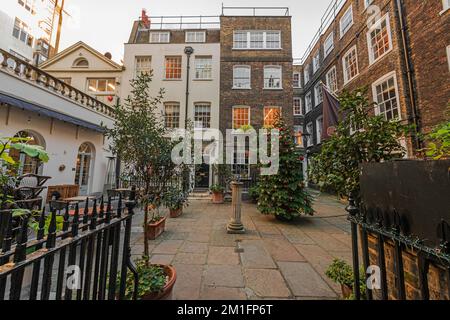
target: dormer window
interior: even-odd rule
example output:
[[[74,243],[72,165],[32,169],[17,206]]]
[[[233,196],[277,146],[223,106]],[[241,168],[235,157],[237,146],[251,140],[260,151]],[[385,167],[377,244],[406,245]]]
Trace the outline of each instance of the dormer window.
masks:
[[[89,65],[88,61],[84,58],[79,58],[74,61],[73,66],[75,68],[88,68],[89,66]]]

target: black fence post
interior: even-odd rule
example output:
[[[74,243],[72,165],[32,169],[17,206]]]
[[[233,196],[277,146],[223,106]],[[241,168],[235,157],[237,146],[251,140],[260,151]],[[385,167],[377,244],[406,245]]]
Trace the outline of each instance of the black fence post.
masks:
[[[25,215],[22,220],[22,224],[20,227],[20,232],[17,238],[17,242],[16,249],[14,255],[14,263],[19,264],[26,260],[26,246],[28,239],[28,228],[29,216]],[[20,267],[12,273],[11,281],[10,300],[20,300],[25,267]]]
[[[351,223],[352,243],[353,262],[354,282],[354,287],[353,289],[356,300],[361,300],[360,283],[359,261],[358,236],[358,226],[357,219],[359,211],[355,204],[355,199],[354,201],[353,195],[350,195],[349,200],[349,204],[346,210],[349,214],[349,219]]]

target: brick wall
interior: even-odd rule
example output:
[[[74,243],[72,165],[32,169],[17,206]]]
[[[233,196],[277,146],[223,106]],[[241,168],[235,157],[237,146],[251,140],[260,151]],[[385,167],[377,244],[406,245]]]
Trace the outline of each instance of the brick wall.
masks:
[[[419,277],[419,271],[417,253],[409,248],[405,248],[402,255],[404,267],[404,271],[406,295],[407,300],[421,300],[421,295]],[[428,274],[428,281],[430,300],[450,300],[448,289],[448,280],[444,268],[435,264],[431,264]],[[398,299],[394,265],[395,261],[394,250],[394,243],[389,240],[384,243],[385,249],[386,273],[388,284],[388,293],[389,299],[397,300]],[[369,235],[368,239],[369,249],[370,265],[378,265],[378,242],[377,237],[373,235]],[[380,290],[374,290],[374,299],[380,299],[381,295]]]
[[[443,12],[442,0],[421,1],[413,0],[405,0],[405,11],[407,19],[408,31],[415,82],[415,86],[417,93],[418,107],[423,132],[428,133],[437,125],[441,123],[445,120],[450,120],[450,75],[449,64],[446,49],[450,44],[450,34],[449,30],[450,22],[450,10]]]
[[[281,107],[283,116],[289,124],[293,125],[293,99],[292,76],[293,72],[292,57],[291,17],[281,17],[244,17],[222,16],[221,21],[221,106],[220,127],[222,131],[232,128],[232,107],[242,105],[250,107],[250,117],[251,125],[257,129],[262,127],[264,123],[264,107],[271,106]],[[234,30],[281,30],[282,50],[233,50],[233,34]],[[251,66],[251,90],[233,90],[233,66],[243,64]],[[282,90],[264,90],[264,68],[268,65],[282,66]]]
[[[394,0],[375,0],[372,4],[380,7],[381,15],[389,14],[392,43],[392,50],[371,65],[369,59],[367,34],[368,30],[367,22],[369,15],[364,6],[364,1],[348,0],[337,15],[335,21],[328,27],[305,60],[303,66],[312,65],[313,57],[317,50],[321,50],[321,68],[314,74],[310,73],[312,79],[304,85],[304,93],[312,92],[314,107],[314,86],[320,81],[326,82],[326,74],[332,67],[336,66],[339,90],[353,90],[360,87],[368,87],[368,99],[373,101],[372,84],[390,72],[394,72],[396,76],[401,119],[408,123],[413,123],[413,114],[406,75],[406,63],[402,49],[401,29]],[[419,97],[424,101],[419,104],[424,117],[425,130],[428,123],[436,122],[436,119],[441,118],[449,98],[448,64],[445,55],[445,47],[444,43],[448,43],[449,32],[444,35],[444,27],[448,22],[448,12],[443,16],[439,14],[439,5],[443,3],[439,0],[421,2],[419,6],[416,0],[406,0],[405,5],[408,15],[408,22],[411,26],[411,43],[422,41],[426,33],[426,41],[420,44],[428,50],[421,49],[417,44],[413,46],[412,55],[417,57],[413,60],[414,65],[423,64],[416,70],[418,74],[417,89]],[[359,76],[344,85],[343,66],[342,59],[346,52],[354,46],[357,48]],[[354,24],[344,36],[340,39],[339,21],[351,4],[353,11]],[[331,32],[334,32],[334,49],[328,56],[324,58],[323,45],[325,40]],[[322,105],[315,106],[319,111],[314,110],[305,117],[305,123],[312,122],[316,132],[316,125],[315,120],[322,115]],[[434,22],[429,23],[428,16],[435,20],[440,18],[435,32],[424,31],[421,40],[419,29],[425,30],[420,24],[427,24],[430,29]],[[414,156],[415,152],[410,136],[406,140],[409,156]],[[426,60],[429,56],[437,56],[424,63],[418,59]],[[436,89],[440,90],[437,96],[432,93]],[[316,145],[311,151],[320,149]],[[424,12],[426,16],[418,16]],[[422,70],[422,78],[419,76]]]

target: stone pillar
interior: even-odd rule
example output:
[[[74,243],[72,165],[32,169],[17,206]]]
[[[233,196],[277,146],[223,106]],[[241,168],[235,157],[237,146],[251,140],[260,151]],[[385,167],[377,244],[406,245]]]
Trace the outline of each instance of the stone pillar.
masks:
[[[241,218],[242,197],[242,193],[243,183],[239,182],[232,182],[232,210],[233,210],[230,222],[228,225],[227,230],[229,234],[241,234],[245,233],[245,229],[242,223]]]

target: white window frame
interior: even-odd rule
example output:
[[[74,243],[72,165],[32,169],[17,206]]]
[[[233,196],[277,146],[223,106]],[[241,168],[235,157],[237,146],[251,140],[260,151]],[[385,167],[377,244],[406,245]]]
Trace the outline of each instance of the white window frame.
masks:
[[[152,63],[152,56],[135,56],[135,65],[134,69],[135,79],[138,75],[138,72],[141,71],[139,72],[145,71],[143,72],[148,71],[148,73],[149,75],[152,69],[151,67]],[[141,59],[148,59],[150,65],[148,70],[142,70],[138,70],[138,60]]]
[[[318,82],[314,87],[314,93],[315,103],[315,107],[316,107],[321,103],[323,102],[323,89],[321,83],[322,82]],[[321,95],[320,97],[320,90],[322,90]]]
[[[282,66],[278,65],[266,65],[268,66],[264,66],[264,90],[282,90],[283,88],[283,71]],[[277,87],[271,87],[267,86],[266,77],[266,70],[269,69],[275,69],[279,70],[279,74],[280,78],[279,77],[280,83],[281,84]]]
[[[443,9],[440,13],[441,15],[445,13],[446,11],[450,9],[450,0],[442,0],[442,3]]]
[[[301,147],[305,146],[304,145],[304,140],[303,142],[304,137],[303,132],[304,130],[302,125],[294,125],[293,130],[294,128],[294,139],[296,146]]]
[[[164,56],[164,81],[180,81],[182,80],[183,72],[183,57],[174,55],[175,56],[167,55],[169,56]],[[175,59],[173,58],[180,59],[180,77],[178,78],[174,77],[170,78],[167,77],[167,59]],[[175,72],[172,73],[175,74]]]
[[[375,108],[375,115],[378,115],[377,116],[381,114],[379,107],[379,103],[380,103],[377,98],[377,94],[376,87],[382,83],[388,81],[388,79],[393,78],[394,80],[394,84],[396,96],[397,105],[398,111],[398,115],[399,115],[397,119],[393,119],[393,121],[397,121],[395,120],[401,121],[402,119],[400,100],[398,84],[396,72],[392,71],[375,81],[372,85],[372,89],[373,99],[376,105]]]
[[[304,70],[304,72],[305,84],[309,83],[310,79],[311,79],[310,74],[310,64],[307,64]]]
[[[320,50],[317,50],[313,56],[313,74],[315,74],[320,68]]]
[[[347,84],[358,76],[360,71],[359,70],[359,64],[358,57],[357,46],[355,45],[346,52],[342,59],[343,72],[344,78],[344,85],[346,85]],[[350,79],[348,73],[347,75],[347,70],[345,62],[346,57],[350,55],[354,50],[355,54],[357,71],[356,75],[355,75],[351,78]]]
[[[303,106],[302,99],[299,97],[294,97],[293,106],[293,115],[296,116],[303,116]],[[296,111],[297,106],[296,105],[296,101],[300,102],[299,103],[299,112]]]
[[[342,38],[350,29],[353,26],[354,22],[353,11],[353,7],[354,6],[350,5],[341,18],[339,23],[340,31],[340,38]],[[349,23],[343,30],[343,25],[344,19],[346,19],[349,13],[350,15],[351,13],[351,23]]]
[[[166,128],[169,129],[176,129],[180,128],[181,124],[181,104],[178,102],[166,102],[163,104],[164,108],[164,123]],[[176,117],[172,115],[174,114],[171,115],[173,124],[175,125],[171,126],[167,126],[167,118],[168,120],[167,113],[167,106],[176,107],[178,108],[178,116]],[[177,127],[175,124],[174,119],[176,119],[177,117],[178,125]]]
[[[374,0],[364,0],[364,9],[366,9],[372,4]]]
[[[237,30],[233,32],[233,46],[232,50],[281,50],[282,48],[282,38],[281,31],[279,30]],[[260,48],[252,48],[251,43],[251,37],[252,33],[262,33],[263,35],[263,46]],[[267,40],[267,35],[270,33],[277,33],[279,36],[279,47],[275,48],[269,48],[267,45],[268,41]],[[241,48],[236,46],[236,34],[246,34],[246,46]]]
[[[205,43],[206,41],[206,31],[185,31],[185,42],[188,43]],[[190,34],[191,35],[193,35],[193,39],[189,39]],[[201,35],[201,37],[197,37],[200,35]]]
[[[301,80],[301,73],[299,72],[294,72],[293,75],[293,88],[300,88],[302,87]],[[298,77],[298,85],[295,85],[295,78],[296,74]]]
[[[195,75],[194,80],[212,80],[213,76],[212,74],[213,68],[213,61],[212,56],[195,56],[195,62],[194,60],[195,68]],[[208,69],[206,68],[198,68],[198,64],[199,60],[209,60],[210,62],[209,72]],[[202,70],[203,71],[202,74],[206,73],[207,74],[209,73],[209,77],[198,77],[198,70]]]
[[[310,90],[305,96],[305,114],[307,114],[312,111],[313,107],[312,100],[312,93]]]
[[[316,120],[316,144],[318,145],[322,143],[323,124],[323,116],[319,116]],[[319,129],[320,127],[319,125],[321,121],[322,123],[322,131],[321,133]]]
[[[390,24],[390,18],[389,13],[387,13],[376,22],[373,25],[368,31],[367,34],[367,40],[369,56],[369,65],[371,65],[375,63],[381,59],[393,49],[392,36]],[[372,45],[371,33],[381,25],[383,21],[386,21],[386,28],[388,35],[389,45],[389,49],[386,51],[381,55],[375,59],[374,54],[375,56],[374,51]]]
[[[241,128],[235,128],[234,126],[235,122],[234,115],[234,110],[237,109],[247,109],[248,111],[248,125],[251,125],[251,110],[250,106],[242,105],[237,105],[232,107],[232,128],[233,130],[237,130]]]
[[[112,95],[116,93],[117,87],[116,79],[114,78],[87,78],[86,80],[87,86],[87,90],[88,92],[98,96],[105,95]],[[96,83],[96,88],[98,88],[99,82],[100,81],[106,81],[106,87],[108,90],[108,82],[112,80],[115,87],[113,91],[94,91],[90,90],[90,84],[89,86],[90,81],[95,81]]]
[[[313,137],[314,127],[312,122],[310,122],[305,126],[306,130],[306,136],[305,134],[306,140],[306,147],[308,148],[313,146]]]
[[[338,90],[337,72],[337,70],[336,66],[333,66],[326,74],[326,84],[329,89],[333,91],[333,93],[337,92]],[[335,77],[334,78],[335,84],[335,88],[332,88],[334,87],[330,85],[330,80],[333,80],[329,77],[334,70]],[[334,89],[336,90],[333,90]]]
[[[149,42],[152,43],[156,44],[159,43],[170,43],[170,32],[166,32],[152,31],[149,36]],[[156,34],[158,34],[158,41],[152,41],[152,36]],[[162,36],[163,35],[167,35],[167,41],[163,41],[161,40]]]
[[[195,102],[194,105],[194,128],[199,129],[209,129],[211,128],[212,120],[212,114],[211,109],[212,111],[211,103],[209,102]],[[209,118],[207,121],[209,124],[209,126],[203,126],[203,122],[205,121],[205,116],[207,112],[202,111],[202,122],[201,126],[197,126],[200,121],[196,121],[197,115],[197,110],[201,108],[202,108],[209,111]]]
[[[247,65],[236,65],[234,66],[233,67],[233,85],[232,89],[237,90],[250,90],[251,88],[252,74],[251,70],[251,66]],[[238,87],[236,86],[235,77],[235,70],[239,68],[246,69],[248,70],[249,78],[249,86],[247,87]]]
[[[334,49],[334,31],[331,31],[330,33],[325,40],[323,47],[324,53],[324,58],[326,58]]]
[[[449,73],[450,71],[450,46],[449,44],[446,48],[448,62],[449,68]]]

